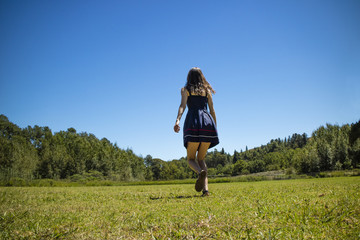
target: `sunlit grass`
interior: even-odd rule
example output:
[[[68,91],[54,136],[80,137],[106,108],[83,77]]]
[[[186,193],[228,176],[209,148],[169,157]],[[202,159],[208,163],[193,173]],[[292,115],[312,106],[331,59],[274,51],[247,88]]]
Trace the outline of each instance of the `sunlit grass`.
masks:
[[[189,184],[138,186],[81,187],[20,187],[0,188],[0,232],[2,239],[136,239],[249,239],[360,239],[360,177],[311,179],[276,181],[210,184],[211,196],[203,198],[194,190],[194,186]]]

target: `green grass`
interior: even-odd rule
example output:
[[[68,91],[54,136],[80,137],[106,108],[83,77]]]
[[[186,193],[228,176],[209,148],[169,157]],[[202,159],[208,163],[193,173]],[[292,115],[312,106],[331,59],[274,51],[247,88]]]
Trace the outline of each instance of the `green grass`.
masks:
[[[183,184],[194,184],[194,179],[171,180],[149,181],[127,181],[125,182],[91,178],[77,180],[67,179],[56,180],[52,179],[38,179],[28,180],[20,178],[12,178],[8,179],[0,179],[0,186],[5,186],[9,187],[13,186],[20,187],[72,187],[95,186],[122,186],[145,185],[160,185]],[[284,180],[295,179],[314,178],[343,177],[360,176],[360,169],[354,169],[352,170],[348,170],[334,171],[314,173],[306,175],[286,174],[283,170],[263,172],[236,176],[227,176],[223,177],[219,176],[209,176],[209,183],[249,182],[273,180]]]
[[[5,239],[198,239],[360,239],[360,177],[339,177],[337,178],[321,178],[278,181],[216,183],[210,185],[211,196],[204,198],[194,191],[194,186],[189,184],[86,187],[0,187],[0,238]]]

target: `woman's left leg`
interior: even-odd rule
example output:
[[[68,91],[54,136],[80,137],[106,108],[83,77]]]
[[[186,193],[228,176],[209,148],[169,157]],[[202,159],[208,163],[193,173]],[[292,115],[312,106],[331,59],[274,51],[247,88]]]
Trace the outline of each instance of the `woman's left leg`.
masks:
[[[201,169],[206,171],[207,173],[207,166],[205,162],[205,157],[208,149],[210,145],[210,143],[206,142],[201,142],[198,150],[197,157],[198,163]],[[205,191],[208,191],[208,179],[206,176],[204,188],[203,190]]]

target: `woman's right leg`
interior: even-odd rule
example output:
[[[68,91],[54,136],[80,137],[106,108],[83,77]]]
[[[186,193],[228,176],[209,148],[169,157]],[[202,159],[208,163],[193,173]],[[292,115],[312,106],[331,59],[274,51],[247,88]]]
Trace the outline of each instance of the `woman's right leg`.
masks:
[[[187,145],[187,157],[188,163],[191,169],[197,173],[198,174],[201,172],[202,168],[201,168],[196,160],[196,154],[198,150],[200,142],[188,142]]]
[[[195,184],[195,190],[199,192],[203,190],[206,182],[206,175],[207,175],[206,171],[202,170],[197,161],[196,160],[196,154],[198,151],[200,143],[198,142],[188,142],[187,145],[187,153],[188,163],[191,169],[198,173],[198,178]]]

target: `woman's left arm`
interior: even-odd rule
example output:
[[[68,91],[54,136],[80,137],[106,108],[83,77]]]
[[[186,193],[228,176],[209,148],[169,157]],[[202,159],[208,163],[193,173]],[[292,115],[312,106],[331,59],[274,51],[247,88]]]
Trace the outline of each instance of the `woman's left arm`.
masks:
[[[215,112],[213,104],[212,95],[210,91],[209,91],[207,95],[208,97],[208,103],[210,111],[210,113],[214,120],[216,125],[217,125],[216,115]]]
[[[174,131],[178,133],[180,130],[180,125],[179,127],[181,117],[184,112],[186,108],[187,99],[188,97],[187,92],[185,88],[182,88],[181,91],[181,102],[178,110],[178,114],[174,128]]]

